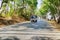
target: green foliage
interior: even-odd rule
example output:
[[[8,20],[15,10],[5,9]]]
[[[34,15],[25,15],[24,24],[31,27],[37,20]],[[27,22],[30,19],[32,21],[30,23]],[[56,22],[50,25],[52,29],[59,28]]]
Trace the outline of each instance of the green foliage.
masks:
[[[35,10],[37,6],[37,0],[26,0],[26,1],[33,11],[34,10]]]
[[[8,0],[3,0],[3,3],[8,3]]]
[[[37,6],[37,0],[3,0],[2,6],[3,12],[1,12],[2,15],[6,17],[11,17],[15,14],[18,16],[22,16],[26,18],[27,19],[31,18],[30,17],[30,15],[33,11],[34,14]],[[6,8],[7,4],[10,8],[10,11],[6,10]],[[12,6],[12,3],[9,2],[14,2]]]
[[[40,12],[42,15],[46,15],[46,14],[49,10],[53,16],[54,15],[58,13],[59,15],[58,11],[59,11],[60,4],[60,0],[43,0],[42,6],[41,7]]]

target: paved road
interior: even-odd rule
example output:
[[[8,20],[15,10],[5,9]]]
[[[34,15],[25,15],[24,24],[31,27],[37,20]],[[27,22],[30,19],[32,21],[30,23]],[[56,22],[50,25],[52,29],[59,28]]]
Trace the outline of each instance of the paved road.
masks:
[[[0,29],[1,30],[15,30],[18,31],[16,30],[21,31],[26,31],[31,32],[38,31],[42,30],[40,31],[44,30],[42,31],[54,31],[54,29],[47,21],[40,19],[42,20],[38,20],[38,22],[34,23],[29,22],[21,23],[9,26],[1,28]]]
[[[54,38],[54,40],[57,39],[59,39],[60,35],[60,32],[56,31],[46,20],[41,19],[40,21],[39,19],[37,23],[26,22],[24,23],[19,23],[17,24],[4,27],[0,28],[0,35],[1,37],[11,36],[15,36],[21,39],[22,40],[27,40],[31,38],[31,37],[35,38],[33,36],[37,37],[35,36],[39,37],[37,36],[42,37],[47,37]],[[27,39],[27,37],[28,37],[28,38]],[[4,38],[2,38],[2,39],[3,39]]]

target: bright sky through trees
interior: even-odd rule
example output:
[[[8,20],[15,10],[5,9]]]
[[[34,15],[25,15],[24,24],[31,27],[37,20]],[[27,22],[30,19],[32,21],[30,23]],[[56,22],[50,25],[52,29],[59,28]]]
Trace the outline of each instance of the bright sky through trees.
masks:
[[[38,2],[37,8],[39,9],[41,6],[42,0],[37,0]]]
[[[1,6],[2,0],[0,0],[0,8]]]

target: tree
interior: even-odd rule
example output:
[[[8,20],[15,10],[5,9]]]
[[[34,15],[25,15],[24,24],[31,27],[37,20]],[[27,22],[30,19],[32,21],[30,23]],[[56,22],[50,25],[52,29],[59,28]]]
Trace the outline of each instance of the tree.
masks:
[[[39,10],[43,11],[42,10],[46,10],[46,8],[48,13],[48,9],[50,11],[53,16],[57,13],[60,14],[58,13],[59,9],[60,4],[59,6],[60,3],[60,0],[43,0],[43,2],[42,6],[44,6]],[[45,13],[47,11],[43,12]],[[44,9],[44,7],[45,7],[45,8]]]
[[[6,18],[8,19],[7,17],[9,17],[12,18],[13,15],[22,16],[22,17],[29,18],[30,17],[30,15],[32,12],[34,13],[36,9],[37,6],[37,0],[3,0],[2,7],[5,12],[5,13],[4,13]],[[6,10],[6,8],[9,9],[10,11]],[[12,5],[12,4],[14,4]],[[8,7],[10,7],[8,8]],[[10,8],[10,9],[9,8]],[[2,14],[3,14],[3,13]]]

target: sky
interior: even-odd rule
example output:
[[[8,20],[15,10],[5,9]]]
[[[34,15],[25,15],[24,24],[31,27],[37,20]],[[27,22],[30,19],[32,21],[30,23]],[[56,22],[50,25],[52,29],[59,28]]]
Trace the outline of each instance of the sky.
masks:
[[[40,9],[42,1],[43,0],[36,0],[38,1],[37,8]]]
[[[0,8],[1,6],[2,0],[0,0]]]

